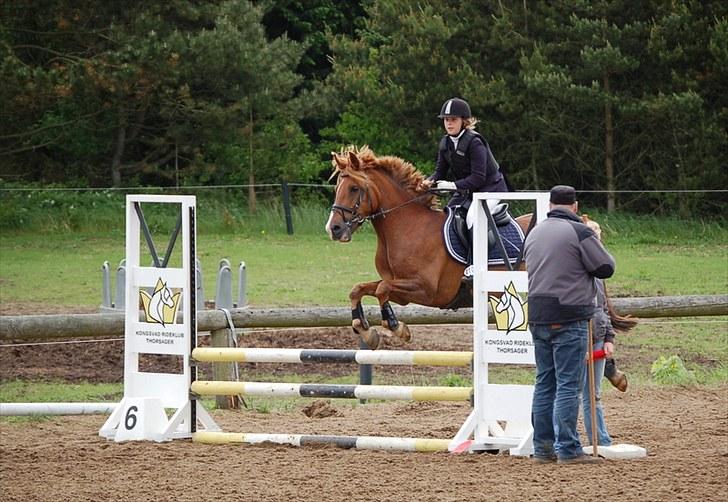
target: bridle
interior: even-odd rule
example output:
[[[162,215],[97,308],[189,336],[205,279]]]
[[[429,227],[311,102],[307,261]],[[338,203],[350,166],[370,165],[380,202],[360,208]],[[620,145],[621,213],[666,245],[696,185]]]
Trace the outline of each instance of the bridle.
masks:
[[[364,216],[360,215],[358,211],[362,201],[365,192],[368,197],[370,204],[372,200],[368,189],[364,190],[360,190],[356,202],[353,207],[348,207],[338,204],[333,204],[330,211],[340,211],[343,222],[349,231],[353,231],[354,225],[360,225],[369,220],[373,220],[380,217],[385,217],[385,215],[398,209],[431,195],[429,192],[412,198],[400,204],[389,209],[382,209],[369,215]],[[350,214],[351,216],[348,220],[345,214]]]
[[[365,192],[369,196],[369,200],[371,204],[371,197],[368,190],[364,191],[360,191],[357,200],[353,207],[348,207],[333,203],[330,211],[338,211],[341,213],[341,217],[348,230],[352,230],[355,225],[360,225],[366,221],[375,218],[375,213],[367,216],[361,216],[358,211],[361,204],[363,195]],[[352,216],[348,219],[345,216],[347,213]]]

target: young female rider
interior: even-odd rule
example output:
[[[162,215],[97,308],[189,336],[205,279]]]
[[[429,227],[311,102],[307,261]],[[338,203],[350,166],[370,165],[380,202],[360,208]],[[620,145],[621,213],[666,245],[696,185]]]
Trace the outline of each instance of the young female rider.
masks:
[[[505,177],[493,155],[487,142],[474,128],[478,121],[471,113],[470,107],[467,102],[459,98],[451,98],[443,104],[438,118],[442,119],[446,134],[439,143],[435,173],[424,182],[426,188],[434,187],[441,190],[457,190],[449,202],[448,206],[468,206],[472,192],[508,192],[509,188]]]
[[[423,182],[423,189],[434,187],[439,190],[455,191],[447,205],[451,207],[461,206],[464,213],[470,205],[472,194],[476,192],[508,192],[510,188],[505,177],[493,155],[487,142],[474,128],[478,121],[472,116],[469,104],[460,98],[451,98],[443,104],[438,118],[442,119],[446,134],[439,143],[435,173]],[[468,257],[469,265],[465,271],[463,280],[468,281],[472,280],[472,248]],[[493,200],[488,203],[490,207],[495,207],[497,200]],[[471,243],[466,244],[471,248]]]

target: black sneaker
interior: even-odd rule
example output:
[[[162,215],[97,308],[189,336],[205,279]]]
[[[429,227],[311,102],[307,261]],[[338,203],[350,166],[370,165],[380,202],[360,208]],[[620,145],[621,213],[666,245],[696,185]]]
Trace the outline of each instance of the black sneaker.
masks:
[[[547,457],[533,456],[532,459],[533,463],[545,464],[557,463],[557,459],[555,456]]]
[[[559,458],[557,461],[558,464],[595,464],[603,462],[602,458],[589,455],[582,454],[576,457],[568,458]]]

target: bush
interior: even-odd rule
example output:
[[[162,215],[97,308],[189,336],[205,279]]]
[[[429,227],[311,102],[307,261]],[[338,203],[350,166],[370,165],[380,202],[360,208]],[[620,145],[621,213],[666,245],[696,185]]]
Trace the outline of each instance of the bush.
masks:
[[[661,356],[651,365],[651,373],[653,378],[656,382],[661,384],[684,385],[692,385],[697,383],[694,373],[686,368],[680,357],[676,355],[668,357]]]

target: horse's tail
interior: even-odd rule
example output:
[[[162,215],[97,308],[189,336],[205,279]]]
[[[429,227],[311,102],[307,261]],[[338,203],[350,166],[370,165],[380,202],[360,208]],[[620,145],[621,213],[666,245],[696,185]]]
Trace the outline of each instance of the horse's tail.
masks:
[[[619,332],[627,332],[634,328],[638,323],[638,319],[631,316],[630,315],[624,316],[619,315],[615,310],[611,301],[611,300],[605,290],[608,311],[612,327]]]

